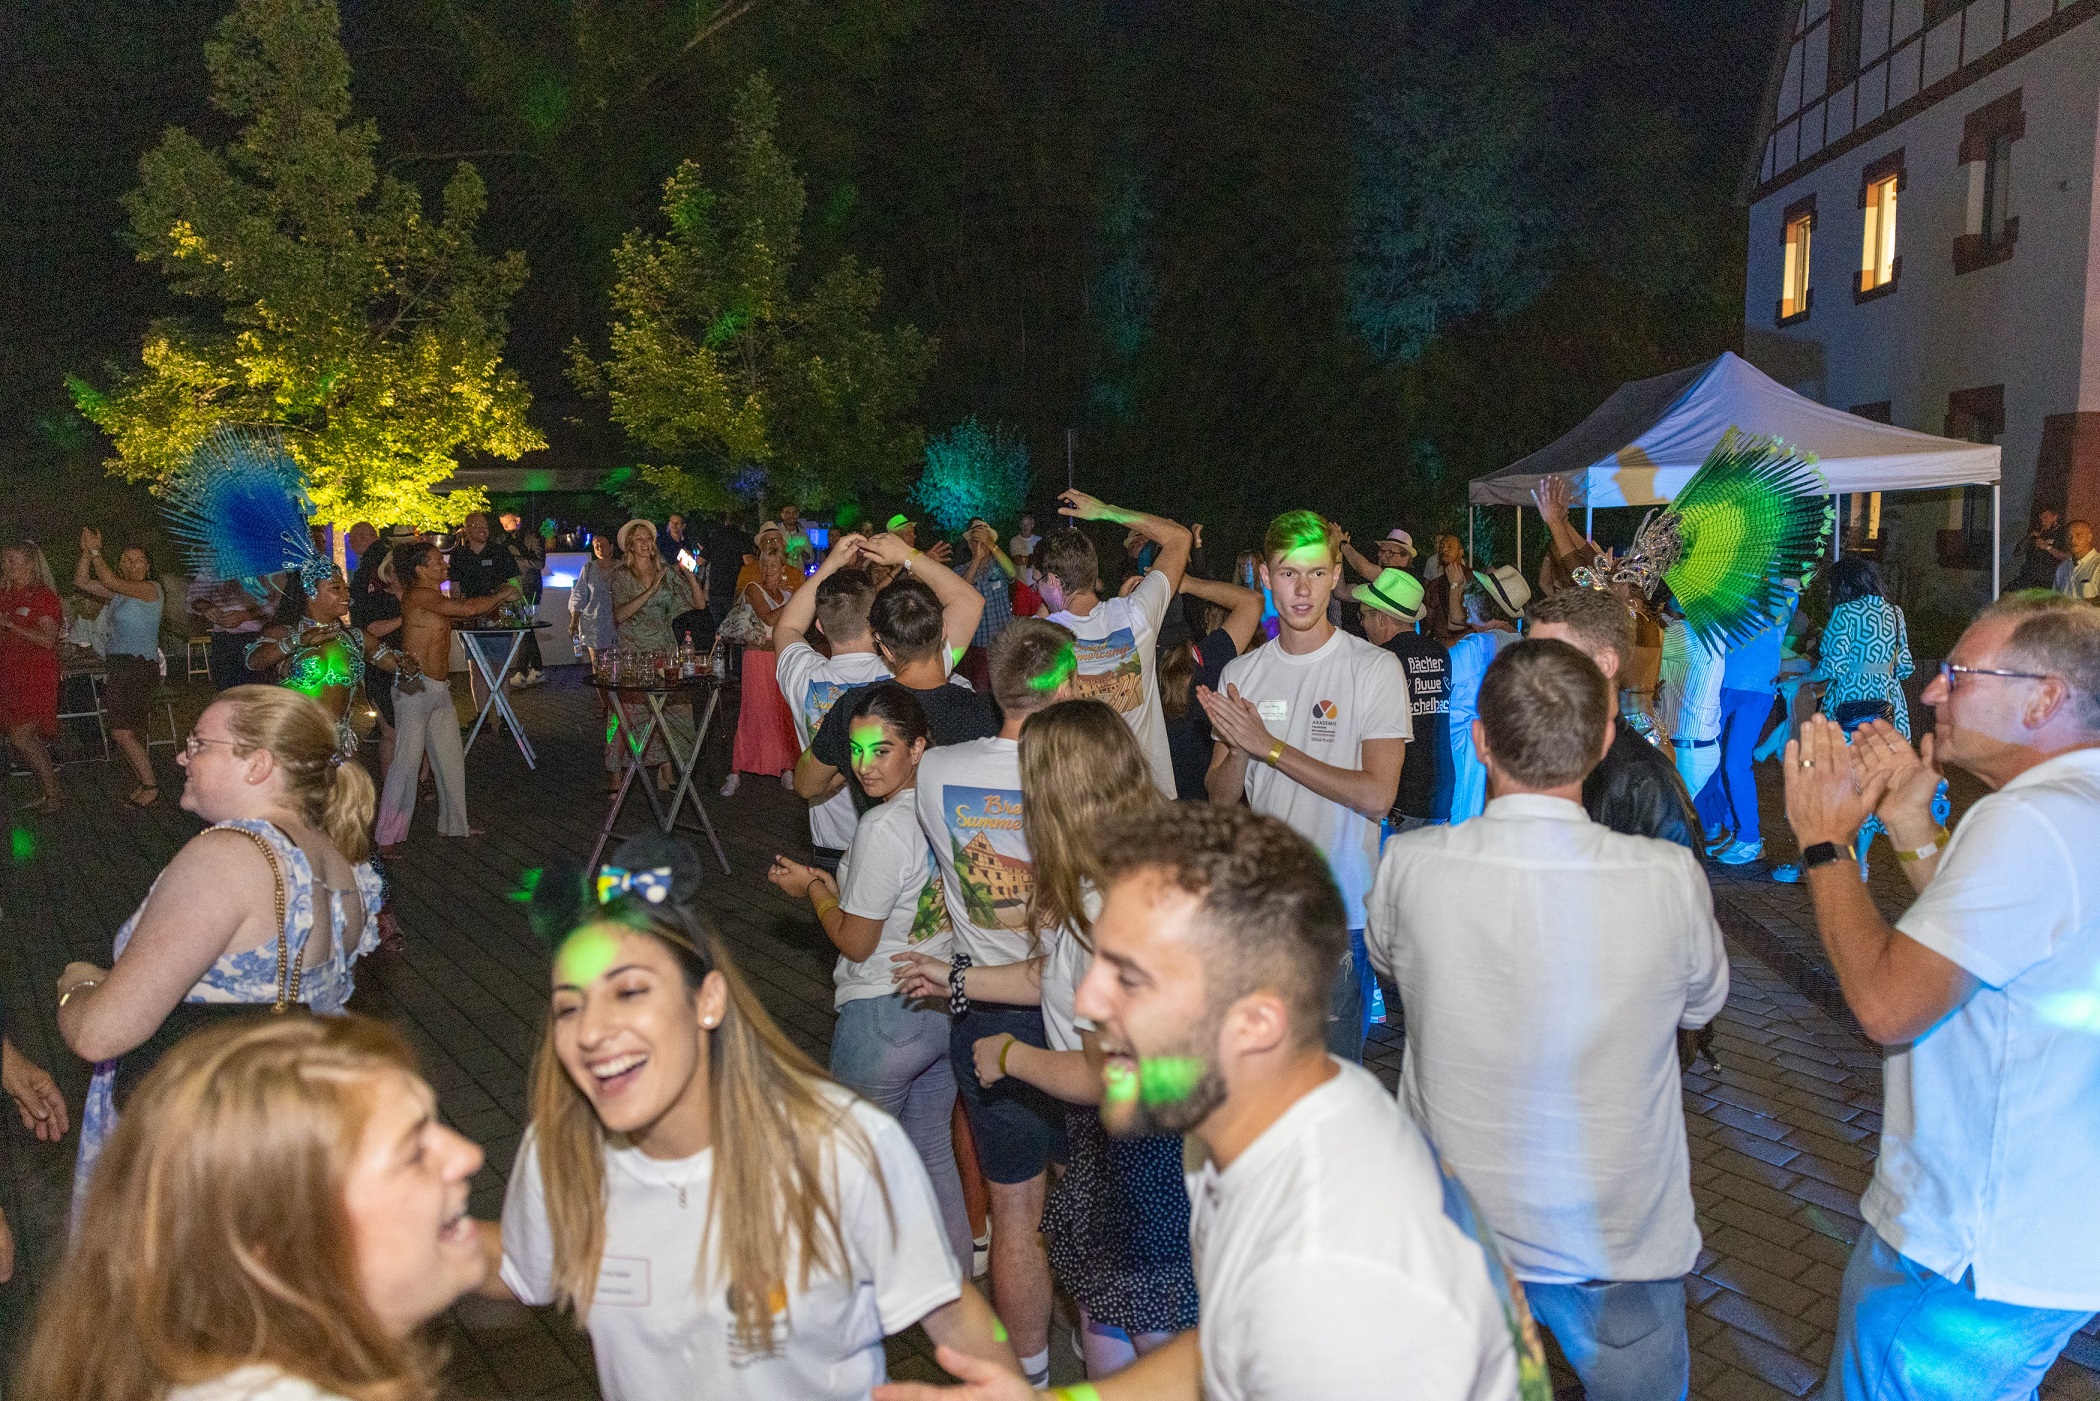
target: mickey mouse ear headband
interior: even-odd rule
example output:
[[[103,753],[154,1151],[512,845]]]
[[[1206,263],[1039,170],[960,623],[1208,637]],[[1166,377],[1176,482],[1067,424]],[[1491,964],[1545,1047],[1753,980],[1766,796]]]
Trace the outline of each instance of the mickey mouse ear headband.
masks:
[[[700,891],[705,868],[696,850],[686,841],[657,832],[646,832],[622,842],[593,877],[573,868],[544,877],[533,890],[527,916],[536,935],[552,945],[593,917],[597,909],[626,899],[673,914],[688,907]]]

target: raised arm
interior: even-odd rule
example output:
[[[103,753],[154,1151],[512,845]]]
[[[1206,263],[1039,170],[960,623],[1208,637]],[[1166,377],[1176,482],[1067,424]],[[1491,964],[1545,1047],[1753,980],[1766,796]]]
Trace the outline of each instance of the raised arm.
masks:
[[[1245,654],[1260,626],[1263,610],[1262,593],[1238,585],[1200,578],[1191,574],[1182,579],[1181,591],[1213,605],[1227,609],[1229,614],[1222,625],[1234,642],[1236,651]]]
[[[1109,505],[1097,498],[1076,490],[1068,490],[1060,495],[1059,513],[1076,520],[1100,520],[1132,528],[1162,546],[1153,567],[1166,575],[1172,588],[1178,591],[1187,569],[1194,536],[1189,529],[1167,518]]]
[[[1570,518],[1569,505],[1572,493],[1568,479],[1550,475],[1542,479],[1532,493],[1542,519],[1549,529],[1556,561],[1572,574],[1573,570],[1590,564],[1598,552],[1594,544],[1573,528]]]
[[[906,567],[933,590],[943,609],[944,633],[951,652],[958,654],[971,644],[984,609],[984,599],[971,584],[929,554],[914,550],[895,535],[886,532],[869,538],[863,545],[863,553],[882,565]]]
[[[821,584],[840,569],[854,564],[867,537],[860,532],[838,538],[813,574],[800,585],[781,610],[774,624],[776,649],[783,652],[796,643],[804,641],[814,621],[817,593]]]
[[[1381,568],[1355,548],[1352,542],[1345,538],[1341,546],[1341,553],[1350,566],[1366,581],[1375,581],[1381,572]]]

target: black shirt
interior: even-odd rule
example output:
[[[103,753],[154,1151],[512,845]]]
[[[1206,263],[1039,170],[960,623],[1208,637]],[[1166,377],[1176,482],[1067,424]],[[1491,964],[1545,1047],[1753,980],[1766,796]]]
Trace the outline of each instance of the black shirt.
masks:
[[[492,535],[485,550],[478,553],[465,543],[456,546],[447,556],[449,579],[455,583],[461,597],[472,598],[494,595],[508,582],[519,578],[518,564],[501,535]]]
[[[1583,806],[1594,821],[1623,834],[1659,838],[1699,851],[1695,836],[1701,829],[1675,765],[1657,748],[1645,740],[1623,717],[1617,717],[1613,744],[1583,785]]]
[[[1001,726],[1000,712],[987,696],[960,685],[949,683],[929,689],[907,687],[920,702],[927,718],[932,746],[955,744],[997,736]],[[867,803],[850,765],[849,721],[855,703],[868,686],[857,686],[839,695],[811,740],[810,751],[818,760],[845,774],[854,794],[857,807]]]
[[[1208,716],[1195,694],[1197,686],[1218,690],[1225,665],[1239,655],[1231,636],[1223,627],[1211,630],[1196,646],[1196,667],[1190,683],[1190,696],[1181,718],[1168,718],[1165,723],[1178,798],[1190,801],[1207,801],[1206,775],[1213,755],[1214,738]]]
[[[1396,816],[1444,821],[1449,819],[1454,780],[1449,745],[1449,651],[1443,643],[1426,633],[1402,632],[1382,645],[1400,660],[1409,688],[1413,736],[1407,745],[1393,811]]]

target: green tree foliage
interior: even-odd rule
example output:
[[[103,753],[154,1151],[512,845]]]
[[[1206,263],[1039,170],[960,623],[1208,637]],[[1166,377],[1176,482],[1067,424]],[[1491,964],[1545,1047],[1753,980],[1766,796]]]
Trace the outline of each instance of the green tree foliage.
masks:
[[[661,209],[668,235],[630,234],[616,251],[609,352],[601,363],[578,342],[572,352],[572,376],[581,387],[606,394],[613,418],[654,460],[638,472],[655,503],[690,511],[718,509],[736,495],[766,494],[820,508],[860,492],[899,490],[923,451],[923,433],[908,419],[934,355],[933,346],[913,325],[879,326],[881,274],[844,256],[805,288],[794,275],[806,198],[803,182],[775,139],[778,102],[761,73],[747,81],[735,110],[727,184],[719,190],[704,183],[700,164],[688,159],[665,184]]]
[[[988,431],[971,415],[925,448],[925,464],[912,493],[943,529],[960,530],[974,517],[1002,527],[1015,521],[1024,509],[1030,479],[1028,447],[997,425]]]
[[[418,189],[375,169],[376,127],[351,118],[348,65],[333,0],[241,0],[205,47],[214,107],[245,124],[227,148],[211,149],[186,129],[173,128],[141,162],[141,184],[125,198],[139,260],[157,263],[177,295],[216,306],[216,324],[188,318],[157,319],[144,337],[143,366],[106,392],[75,379],[75,402],[116,444],[111,471],[134,480],[160,481],[221,423],[276,425],[307,473],[318,519],[450,524],[481,503],[478,492],[436,493],[465,453],[516,457],[545,443],[527,421],[530,394],[502,359],[507,304],[527,275],[520,255],[490,258],[475,243],[485,192],[474,167],[460,163],[445,186],[438,218],[427,218]]]

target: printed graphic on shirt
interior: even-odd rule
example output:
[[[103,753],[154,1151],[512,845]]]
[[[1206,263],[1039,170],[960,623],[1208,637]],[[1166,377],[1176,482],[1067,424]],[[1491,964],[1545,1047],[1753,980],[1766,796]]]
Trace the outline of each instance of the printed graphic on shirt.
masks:
[[[1075,685],[1078,697],[1102,700],[1122,714],[1139,708],[1144,698],[1142,660],[1133,629],[1119,628],[1101,639],[1076,641],[1074,648],[1078,674]]]
[[[1022,792],[952,784],[943,787],[943,811],[951,840],[953,863],[969,920],[981,928],[1025,929],[1025,908],[1035,880],[1023,833]]]
[[[597,1286],[592,1298],[593,1305],[628,1307],[647,1307],[651,1301],[650,1261],[645,1258],[608,1256],[602,1258]]]
[[[727,1323],[727,1348],[729,1360],[733,1367],[744,1368],[755,1362],[781,1356],[785,1351],[792,1331],[787,1312],[787,1296],[783,1285],[776,1283],[769,1292],[767,1302],[772,1318],[771,1346],[761,1351],[748,1348],[740,1337],[736,1318],[739,1295],[738,1287],[732,1283],[725,1290],[724,1304],[729,1317]]]
[[[843,694],[861,684],[835,681],[812,680],[807,688],[802,707],[810,734],[814,736],[832,707]]]
[[[926,852],[928,879],[920,891],[913,921],[907,935],[907,943],[917,944],[940,934],[952,933],[952,924],[946,905],[944,883],[931,849]]]
[[[1340,708],[1337,702],[1324,699],[1314,703],[1308,734],[1310,743],[1333,742],[1338,738]]]
[[[1408,678],[1412,715],[1420,716],[1449,713],[1449,699],[1447,691],[1447,662],[1435,657],[1408,657],[1404,659]]]

